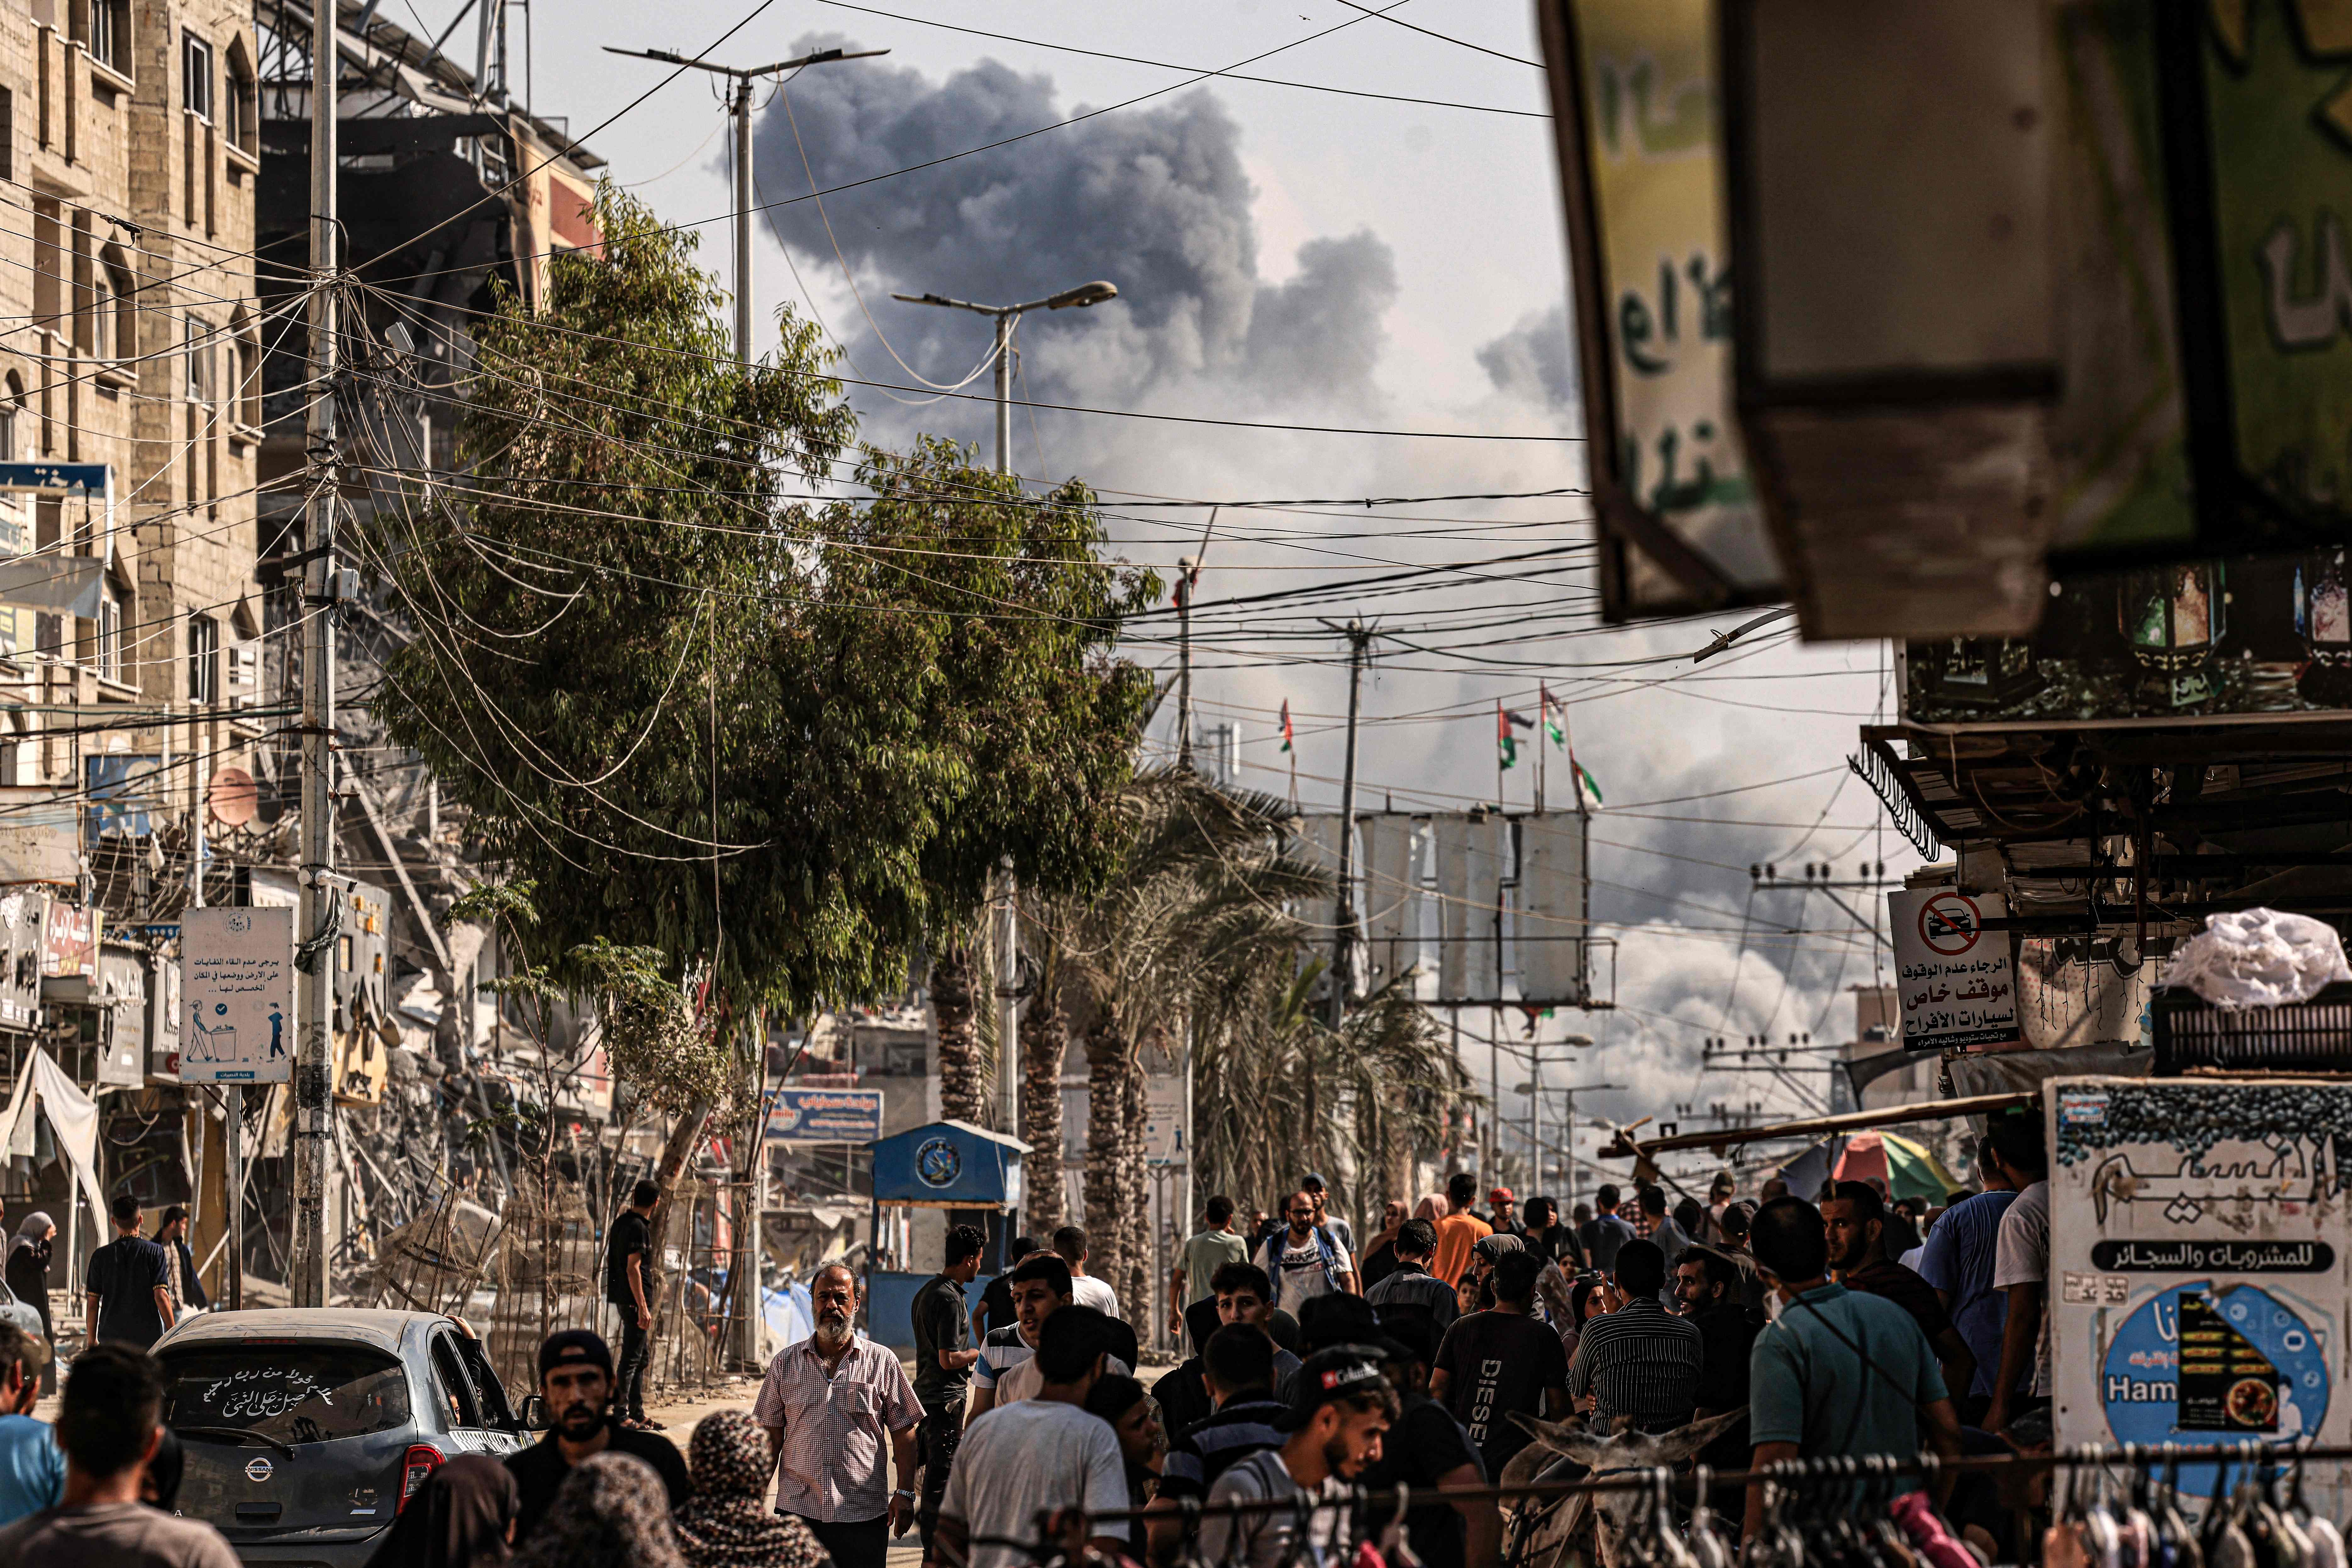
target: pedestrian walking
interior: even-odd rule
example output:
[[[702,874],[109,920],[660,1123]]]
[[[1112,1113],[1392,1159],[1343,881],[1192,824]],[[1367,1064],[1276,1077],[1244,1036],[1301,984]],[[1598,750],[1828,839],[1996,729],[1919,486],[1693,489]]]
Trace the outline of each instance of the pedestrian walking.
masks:
[[[649,1180],[638,1180],[631,1193],[631,1201],[607,1231],[606,1247],[605,1297],[617,1310],[624,1327],[616,1378],[615,1407],[624,1426],[658,1431],[661,1427],[646,1415],[643,1387],[650,1364],[650,1336],[659,1299],[659,1273],[652,1239],[651,1217],[662,1196],[659,1185]]]
[[[2033,1119],[2033,1137],[2016,1136],[2000,1156],[2021,1187],[2002,1215],[1997,1240],[1993,1285],[2006,1295],[2001,1357],[1984,1423],[1987,1430],[2000,1431],[2022,1410],[2046,1408],[2051,1394],[2051,1356],[2047,1301],[2050,1215],[2046,1150],[2038,1117]]]
[[[488,1568],[507,1563],[512,1554],[509,1539],[519,1506],[519,1492],[511,1474],[495,1458],[467,1453],[449,1459],[428,1474],[419,1489],[401,1506],[392,1527],[368,1562],[367,1568]]]
[[[540,1441],[504,1459],[518,1487],[515,1542],[530,1544],[573,1470],[595,1456],[609,1453],[629,1456],[649,1467],[663,1483],[673,1504],[685,1500],[692,1489],[684,1460],[673,1443],[659,1434],[621,1426],[614,1407],[616,1386],[610,1347],[601,1336],[587,1329],[565,1329],[548,1336],[540,1348],[536,1361],[540,1394],[552,1424]]]
[[[965,1308],[965,1290],[976,1276],[986,1237],[974,1226],[952,1226],[946,1237],[943,1270],[918,1290],[910,1310],[916,1364],[913,1386],[923,1414],[917,1436],[917,1461],[924,1477],[917,1518],[922,1543],[928,1549],[963,1425],[971,1370],[980,1355],[970,1344],[970,1320]]]
[[[1024,1235],[1013,1237],[1008,1246],[1004,1268],[991,1279],[972,1313],[973,1339],[982,1341],[992,1332],[1013,1326],[1018,1317],[1012,1298],[1012,1273],[1019,1265],[1042,1249],[1034,1237]]]
[[[26,1215],[19,1223],[0,1271],[10,1292],[39,1313],[42,1339],[53,1348],[57,1341],[52,1323],[47,1276],[57,1228],[46,1212],[35,1211]],[[43,1367],[42,1388],[44,1394],[56,1392],[58,1371],[53,1356]]]
[[[1920,1274],[1935,1290],[1975,1362],[1973,1380],[1957,1400],[1963,1426],[1983,1426],[2000,1367],[2008,1295],[1993,1284],[2001,1220],[2017,1195],[2021,1172],[2002,1158],[2002,1148],[2040,1142],[2041,1125],[2038,1114],[1993,1116],[1979,1149],[1978,1173],[1986,1189],[1948,1208],[1928,1234],[1919,1265]]]
[[[1368,1495],[1391,1494],[1400,1484],[1419,1490],[1457,1491],[1485,1487],[1489,1479],[1479,1450],[1449,1410],[1428,1395],[1428,1381],[1437,1345],[1423,1321],[1415,1320],[1393,1324],[1377,1343],[1382,1352],[1381,1368],[1398,1399],[1398,1410],[1382,1439],[1380,1456],[1355,1479]],[[1424,1568],[1492,1568],[1501,1537],[1501,1518],[1494,1499],[1474,1499],[1453,1503],[1423,1504],[1407,1510],[1406,1537]]]
[[[1492,1233],[1492,1227],[1470,1211],[1476,1195],[1475,1178],[1467,1173],[1456,1173],[1448,1178],[1445,1197],[1446,1213],[1435,1222],[1436,1248],[1429,1271],[1450,1285],[1458,1285],[1469,1265],[1474,1245]]]
[[[974,1370],[974,1390],[966,1424],[967,1430],[984,1411],[1035,1396],[1043,1379],[1029,1346],[1036,1342],[1044,1322],[1053,1315],[1074,1305],[1074,1284],[1061,1256],[1049,1252],[1035,1256],[1018,1272],[1016,1304],[1022,1312],[1016,1334],[1005,1337],[1010,1342],[998,1347],[994,1334]],[[1111,1349],[1107,1371],[1118,1374],[1130,1374],[1139,1352],[1133,1330],[1118,1319],[1103,1313]],[[981,1388],[983,1370],[989,1374],[986,1388]]]
[[[1281,1447],[1253,1454],[1227,1468],[1210,1490],[1209,1503],[1287,1502],[1294,1506],[1207,1516],[1201,1527],[1201,1561],[1250,1568],[1280,1568],[1302,1563],[1308,1568],[1327,1568],[1342,1561],[1349,1547],[1349,1487],[1381,1450],[1381,1440],[1397,1414],[1397,1400],[1381,1368],[1363,1347],[1349,1345],[1318,1352],[1307,1359],[1295,1381],[1296,1394],[1277,1424],[1286,1436]]]
[[[1664,1432],[1688,1423],[1696,1406],[1704,1351],[1702,1331],[1688,1320],[1669,1314],[1660,1301],[1667,1272],[1663,1252],[1654,1242],[1634,1240],[1620,1247],[1612,1285],[1603,1291],[1606,1314],[1590,1319],[1582,1328],[1578,1353],[1567,1374],[1568,1392],[1580,1409],[1591,1409],[1590,1424],[1605,1432],[1622,1415],[1644,1432]]]
[[[1583,1268],[1583,1250],[1573,1229],[1560,1221],[1557,1202],[1549,1196],[1538,1195],[1527,1199],[1522,1206],[1520,1235],[1526,1246],[1542,1260],[1557,1264],[1570,1275]]]
[[[1299,1356],[1276,1343],[1272,1334],[1272,1287],[1264,1270],[1248,1262],[1223,1265],[1213,1281],[1221,1329],[1236,1325],[1255,1330],[1267,1339],[1275,1380],[1280,1380],[1299,1365]],[[1161,1377],[1153,1389],[1171,1435],[1180,1434],[1208,1416],[1215,1407],[1206,1375],[1205,1349]]]
[[[1497,1234],[1517,1235],[1519,1231],[1519,1222],[1514,1209],[1515,1194],[1509,1187],[1496,1186],[1488,1192],[1488,1212],[1486,1217],[1491,1230]]]
[[[11,1323],[0,1323],[0,1525],[5,1525],[62,1501],[67,1463],[51,1427],[31,1415],[39,1398],[39,1368],[49,1359],[50,1348]]]
[[[1285,1207],[1288,1225],[1267,1240],[1255,1261],[1265,1272],[1274,1289],[1274,1307],[1297,1314],[1301,1304],[1313,1297],[1335,1291],[1353,1293],[1357,1288],[1351,1256],[1340,1244],[1331,1229],[1318,1223],[1314,1197],[1303,1188],[1291,1195]]]
[[[1613,1272],[1619,1249],[1624,1243],[1636,1238],[1632,1224],[1619,1213],[1622,1198],[1620,1189],[1612,1184],[1604,1184],[1596,1190],[1594,1216],[1580,1228],[1580,1236],[1590,1267],[1604,1274]]]
[[[1332,1213],[1329,1207],[1329,1194],[1324,1178],[1320,1173],[1310,1172],[1301,1181],[1299,1188],[1309,1195],[1315,1208],[1315,1223],[1330,1233],[1340,1250],[1354,1258],[1358,1254],[1351,1226],[1348,1220]]]
[[[184,1205],[167,1205],[153,1239],[166,1255],[166,1286],[177,1317],[209,1310],[210,1301],[198,1276],[186,1238],[190,1213]]]
[[[895,1352],[859,1334],[854,1327],[859,1294],[857,1278],[843,1264],[820,1268],[810,1287],[816,1323],[810,1337],[779,1352],[771,1362],[753,1411],[777,1451],[776,1509],[801,1519],[839,1568],[884,1568],[889,1539],[913,1526],[917,1510],[915,1433],[925,1413]],[[898,1481],[893,1490],[885,1473],[886,1447]]]
[[[141,1209],[136,1198],[125,1193],[112,1199],[109,1211],[116,1234],[116,1239],[93,1252],[86,1270],[88,1343],[114,1342],[147,1349],[174,1323],[175,1316],[168,1288],[168,1265],[164,1249],[141,1234]]]
[[[1157,1404],[1143,1384],[1132,1376],[1108,1374],[1097,1379],[1090,1390],[1083,1408],[1110,1425],[1119,1443],[1130,1509],[1143,1508],[1156,1493],[1169,1447]],[[1146,1539],[1139,1521],[1130,1521],[1127,1528],[1134,1543]],[[1139,1557],[1144,1553],[1139,1550],[1129,1553]]]
[[[1393,1270],[1396,1262],[1392,1245],[1407,1216],[1406,1205],[1401,1200],[1390,1199],[1383,1204],[1382,1229],[1368,1240],[1358,1258],[1360,1279],[1366,1290]]]
[[[1847,1288],[1892,1300],[1910,1314],[1934,1350],[1948,1389],[1967,1389],[1972,1384],[1975,1368],[1973,1355],[1954,1328],[1938,1295],[1921,1275],[1892,1260],[1885,1253],[1886,1211],[1877,1190],[1865,1183],[1843,1181],[1834,1184],[1834,1195],[1822,1205],[1829,1249],[1832,1276]]]
[[[1660,1303],[1672,1310],[1671,1271],[1693,1239],[1681,1222],[1669,1214],[1664,1189],[1652,1185],[1640,1188],[1637,1200],[1640,1213],[1637,1226],[1644,1237],[1660,1247],[1670,1278]]]
[[[1107,1281],[1088,1275],[1084,1268],[1090,1252],[1087,1233],[1081,1226],[1063,1226],[1053,1234],[1052,1250],[1066,1263],[1071,1276],[1073,1299],[1080,1305],[1088,1307],[1114,1319],[1121,1317],[1116,1291]]]
[[[1931,1349],[1909,1314],[1890,1300],[1846,1289],[1827,1278],[1828,1242],[1818,1209],[1798,1198],[1781,1197],[1763,1205],[1750,1229],[1754,1255],[1780,1303],[1779,1316],[1758,1336],[1751,1352],[1748,1399],[1752,1468],[1759,1471],[1787,1459],[1891,1455],[1908,1458],[1927,1448],[1948,1459],[1959,1452],[1959,1427]],[[1761,1482],[1748,1489],[1744,1539],[1754,1539],[1764,1517]],[[1935,1487],[1938,1506],[1950,1487],[1947,1471]]]
[[[1742,1301],[1740,1268],[1726,1255],[1708,1247],[1696,1246],[1685,1251],[1676,1267],[1677,1294],[1685,1319],[1700,1330],[1701,1357],[1693,1420],[1701,1420],[1741,1408],[1748,1403],[1749,1364],[1753,1342],[1764,1321],[1760,1313],[1751,1315]],[[1748,1447],[1744,1433],[1736,1426],[1718,1436],[1700,1456],[1700,1461],[1717,1468],[1741,1468]]]
[[[751,1413],[732,1409],[706,1415],[696,1426],[688,1444],[695,1493],[673,1511],[673,1531],[686,1568],[829,1568],[826,1554],[803,1521],[769,1510],[766,1500],[772,1455],[765,1434]]]
[[[1386,1322],[1393,1310],[1417,1311],[1427,1321],[1434,1338],[1440,1341],[1459,1315],[1456,1290],[1429,1270],[1437,1246],[1436,1228],[1424,1219],[1412,1219],[1402,1225],[1393,1246],[1395,1269],[1366,1290],[1366,1297]]]
[[[1095,1384],[1105,1375],[1112,1338],[1109,1320],[1088,1309],[1073,1306],[1054,1312],[1042,1325],[1034,1358],[1042,1380],[1035,1396],[989,1410],[974,1419],[966,1434],[943,1505],[929,1563],[963,1568],[1026,1568],[1032,1552],[1002,1542],[1034,1542],[1041,1512],[1076,1508],[1094,1515],[1125,1510],[1129,1505],[1123,1453],[1112,1426],[1083,1407]],[[1110,1560],[1132,1551],[1123,1532],[1114,1535],[1107,1528],[1087,1544]]]
[[[1220,1194],[1210,1197],[1204,1208],[1203,1226],[1183,1243],[1171,1273],[1170,1300],[1177,1305],[1171,1311],[1169,1331],[1171,1337],[1187,1331],[1187,1309],[1215,1295],[1213,1280],[1218,1270],[1229,1263],[1246,1262],[1249,1252],[1248,1242],[1234,1227],[1234,1205],[1231,1197]],[[1202,1342],[1196,1339],[1192,1347],[1197,1352]]]
[[[160,1364],[140,1348],[104,1342],[78,1356],[65,1377],[56,1436],[66,1458],[63,1500],[0,1529],[0,1563],[14,1568],[238,1568],[238,1559],[220,1534],[209,1525],[146,1506],[140,1500],[148,1466],[163,1440],[163,1375]]]
[[[1430,1396],[1446,1405],[1481,1451],[1488,1476],[1499,1476],[1506,1463],[1531,1440],[1529,1434],[1508,1416],[1514,1412],[1557,1420],[1567,1413],[1570,1367],[1556,1331],[1531,1315],[1538,1264],[1533,1256],[1522,1250],[1507,1253],[1496,1265],[1491,1278],[1496,1305],[1460,1319],[1444,1337],[1428,1379]]]
[[[588,1457],[569,1472],[543,1521],[514,1559],[515,1568],[685,1568],[669,1517],[677,1499],[667,1491],[665,1480],[650,1465],[626,1452],[606,1451]]]

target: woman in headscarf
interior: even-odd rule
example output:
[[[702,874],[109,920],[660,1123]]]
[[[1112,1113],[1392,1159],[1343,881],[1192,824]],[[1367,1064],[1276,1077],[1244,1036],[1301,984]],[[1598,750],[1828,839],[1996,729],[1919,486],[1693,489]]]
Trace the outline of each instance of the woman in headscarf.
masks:
[[[640,1458],[608,1450],[593,1456],[572,1468],[559,1490],[553,1504],[513,1561],[518,1568],[684,1568],[672,1527],[667,1489],[656,1472]]]
[[[774,1462],[767,1436],[749,1411],[729,1410],[707,1415],[695,1428],[688,1447],[695,1492],[672,1516],[679,1552],[688,1568],[830,1568],[831,1559],[800,1519],[771,1512],[763,1501]]]
[[[34,1308],[39,1315],[43,1338],[54,1350],[55,1337],[51,1324],[47,1274],[56,1226],[46,1212],[33,1211],[21,1219],[0,1272],[11,1292],[21,1301]],[[42,1390],[45,1394],[56,1391],[56,1356],[52,1353],[42,1371]]]
[[[510,1556],[510,1539],[520,1502],[516,1481],[502,1463],[483,1455],[465,1455],[449,1460],[434,1470],[399,1514],[367,1568],[474,1568],[507,1563]]]

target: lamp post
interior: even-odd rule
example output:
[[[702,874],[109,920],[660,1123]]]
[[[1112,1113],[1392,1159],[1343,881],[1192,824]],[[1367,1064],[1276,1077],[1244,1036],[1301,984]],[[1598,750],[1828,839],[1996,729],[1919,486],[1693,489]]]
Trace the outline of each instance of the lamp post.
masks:
[[[927,293],[919,295],[894,293],[892,298],[906,302],[967,310],[992,318],[995,324],[996,466],[999,473],[1010,474],[1011,349],[1013,332],[1022,315],[1032,310],[1090,307],[1118,298],[1118,289],[1109,281],[1095,280],[1042,299],[1013,305],[992,306]]]
[[[733,226],[735,284],[735,349],[739,364],[748,365],[751,358],[752,278],[751,271],[752,156],[751,92],[754,79],[814,64],[886,55],[889,49],[845,50],[836,47],[754,68],[731,68],[661,50],[632,50],[605,46],[605,52],[702,70],[730,79],[729,111],[733,121],[734,148],[733,169]]]

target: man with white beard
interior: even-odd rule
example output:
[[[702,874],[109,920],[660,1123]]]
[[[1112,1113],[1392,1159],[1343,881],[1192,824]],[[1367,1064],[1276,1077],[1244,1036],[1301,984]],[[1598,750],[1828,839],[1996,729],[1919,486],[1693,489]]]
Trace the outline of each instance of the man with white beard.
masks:
[[[753,1410],[778,1457],[777,1512],[801,1518],[839,1568],[884,1568],[890,1536],[904,1534],[916,1521],[916,1434],[923,1409],[896,1354],[855,1331],[859,1283],[849,1268],[835,1263],[820,1269],[810,1284],[815,1327],[811,1337],[780,1351],[768,1369]],[[882,1460],[886,1436],[898,1484],[888,1491]]]

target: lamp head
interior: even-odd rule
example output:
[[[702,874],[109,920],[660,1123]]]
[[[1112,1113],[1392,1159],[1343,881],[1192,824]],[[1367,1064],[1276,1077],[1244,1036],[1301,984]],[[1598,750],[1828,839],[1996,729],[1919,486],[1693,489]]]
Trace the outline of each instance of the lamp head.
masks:
[[[1115,285],[1106,280],[1095,280],[1050,297],[1045,301],[1046,308],[1056,310],[1072,307],[1087,307],[1105,302],[1118,297],[1118,291]]]

